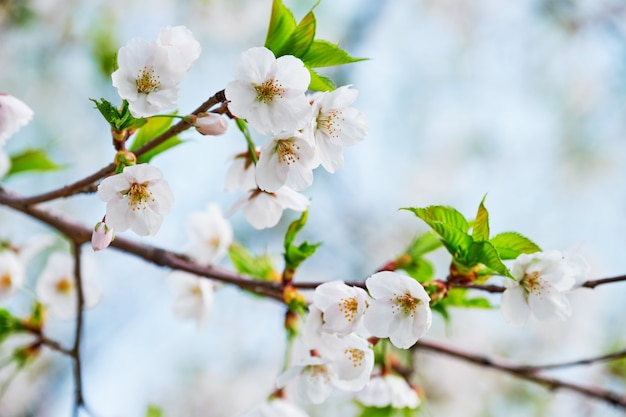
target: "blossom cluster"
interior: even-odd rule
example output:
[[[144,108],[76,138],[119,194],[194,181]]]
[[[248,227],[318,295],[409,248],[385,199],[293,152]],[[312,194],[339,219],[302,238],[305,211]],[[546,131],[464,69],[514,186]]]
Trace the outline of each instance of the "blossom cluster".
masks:
[[[272,136],[258,151],[258,163],[247,153],[237,154],[228,172],[225,189],[232,191],[240,189],[246,193],[236,201],[229,213],[241,209],[249,223],[257,229],[272,227],[278,223],[284,209],[303,211],[308,207],[308,199],[299,193],[313,184],[313,169],[321,165],[330,173],[343,166],[343,147],[355,144],[365,138],[368,125],[363,114],[351,106],[356,99],[358,92],[349,86],[344,86],[330,92],[306,94],[311,75],[301,60],[291,55],[277,57],[266,47],[254,47],[242,53],[234,68],[235,79],[226,86],[225,92],[230,112],[236,117],[245,119],[258,133]]]
[[[406,383],[402,384],[388,374],[372,377],[375,364],[373,349],[368,339],[372,337],[379,338],[389,338],[392,344],[399,348],[410,348],[431,327],[432,315],[429,304],[430,298],[422,286],[412,278],[395,272],[378,272],[365,281],[367,290],[347,285],[341,281],[331,281],[317,287],[302,331],[303,355],[286,371],[277,378],[277,386],[282,389],[290,380],[297,380],[297,393],[301,400],[316,403],[324,402],[335,389],[352,392],[359,392],[358,396],[365,404],[383,407],[389,405],[400,408],[417,406],[420,402],[415,393]],[[390,402],[383,404],[381,398],[374,398],[379,390],[391,390],[387,396]]]

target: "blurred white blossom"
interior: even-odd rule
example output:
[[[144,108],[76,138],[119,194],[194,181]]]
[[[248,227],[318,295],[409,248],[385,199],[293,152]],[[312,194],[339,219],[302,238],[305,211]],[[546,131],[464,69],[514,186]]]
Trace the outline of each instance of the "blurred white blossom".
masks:
[[[67,253],[57,252],[50,255],[36,285],[36,293],[39,300],[54,315],[62,319],[69,319],[75,316],[77,311],[78,299],[75,271],[75,262],[73,257]],[[81,260],[81,280],[84,298],[84,308],[90,308],[96,305],[100,299],[101,293],[95,283],[94,278],[96,268],[91,258],[83,256]]]
[[[25,265],[14,251],[7,249],[0,252],[0,299],[4,299],[11,296],[23,285],[25,278]]]
[[[212,310],[215,284],[211,280],[183,271],[175,271],[169,274],[169,280],[171,287],[176,291],[176,298],[173,305],[173,311],[177,318],[195,320],[199,328],[204,325]]]
[[[6,93],[0,93],[0,146],[4,144],[8,138],[18,131],[22,127],[29,123],[34,114],[31,108],[19,99]]]
[[[186,252],[193,260],[199,264],[204,265],[213,264],[219,262],[227,253],[229,247],[233,240],[233,232],[232,227],[228,220],[224,218],[220,209],[216,204],[209,204],[205,211],[190,213],[188,220],[188,228],[191,235],[191,243]]]
[[[289,209],[301,212],[307,209],[309,201],[305,196],[285,186],[271,193],[257,189],[249,191],[237,200],[226,214],[229,215],[240,209],[242,210],[247,221],[256,229],[270,228],[276,225],[280,219],[284,210]]]
[[[226,173],[224,188],[226,192],[234,192],[240,190],[247,191],[252,190],[257,188],[255,177],[256,166],[248,151],[238,154],[233,157],[233,160]]]
[[[392,374],[373,376],[364,389],[356,394],[356,398],[364,405],[382,408],[390,406],[394,408],[416,408],[421,402],[415,390],[400,376]]]

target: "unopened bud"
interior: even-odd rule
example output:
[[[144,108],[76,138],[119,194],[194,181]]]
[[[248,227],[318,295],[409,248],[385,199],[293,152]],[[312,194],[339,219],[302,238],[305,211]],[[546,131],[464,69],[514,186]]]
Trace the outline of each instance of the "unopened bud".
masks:
[[[121,150],[116,153],[114,158],[114,162],[116,166],[116,173],[121,173],[126,166],[136,165],[137,159],[134,153],[127,150]]]
[[[201,113],[192,122],[198,132],[204,135],[211,135],[216,136],[221,135],[225,133],[228,127],[228,120],[224,117],[218,114],[214,113]]]
[[[114,233],[113,229],[109,228],[104,222],[98,222],[94,228],[92,235],[91,242],[93,250],[96,251],[102,250],[106,248],[110,245],[114,238]]]

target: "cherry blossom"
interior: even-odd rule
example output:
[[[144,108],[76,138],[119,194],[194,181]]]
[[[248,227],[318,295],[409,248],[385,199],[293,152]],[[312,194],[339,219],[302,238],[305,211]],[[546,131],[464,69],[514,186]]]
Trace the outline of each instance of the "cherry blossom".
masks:
[[[364,405],[382,408],[390,406],[394,408],[417,408],[421,402],[415,390],[407,383],[405,379],[397,375],[392,374],[373,376],[370,381],[364,389],[356,394],[356,398]]]
[[[321,164],[328,172],[332,173],[343,166],[343,147],[353,145],[364,139],[367,133],[367,121],[363,113],[349,106],[356,100],[358,92],[348,86],[343,86],[331,92],[317,93],[313,97],[313,123],[305,130],[315,144],[316,151]]]
[[[248,151],[235,155],[231,164],[228,169],[226,174],[224,187],[226,192],[234,192],[238,190],[249,191],[257,188],[255,176],[256,167]]]
[[[92,234],[91,243],[93,251],[99,251],[104,249],[108,247],[111,243],[114,238],[114,233],[113,229],[109,228],[104,222],[98,222],[94,228]]]
[[[428,331],[432,322],[432,314],[429,303],[431,299],[420,283],[414,279],[398,273],[389,271],[383,271],[373,275],[366,280],[366,286],[370,294],[374,299],[364,315],[364,324],[366,328],[374,336],[384,338],[388,337],[393,345],[399,348],[409,348]]]
[[[229,247],[233,240],[233,232],[232,227],[229,222],[225,219],[219,207],[214,204],[210,204],[205,211],[192,213],[189,217],[188,224],[192,241],[190,247],[185,251],[193,260],[202,265],[206,265],[219,262],[227,253]]]
[[[162,177],[162,173],[158,168],[145,164],[126,166],[122,173],[104,179],[98,187],[98,197],[103,201],[107,201],[106,214],[106,222],[108,226],[119,232],[131,229],[140,236],[153,235],[157,233],[162,223],[164,215],[170,211],[173,200],[173,194],[167,182]]]
[[[505,279],[504,284],[506,289],[501,298],[501,310],[506,321],[514,325],[522,325],[526,323],[531,314],[541,321],[564,321],[571,315],[571,307],[566,292],[574,287],[577,282],[582,280],[581,276],[586,276],[586,270],[578,258],[568,258],[561,252],[554,250],[529,254],[522,254],[514,262],[511,268],[511,273],[515,280]]]
[[[283,133],[270,140],[261,148],[259,161],[256,166],[256,181],[260,189],[271,192],[276,190],[285,185],[299,192],[313,184],[313,169],[319,164],[316,160],[314,148],[305,140],[301,134],[297,133]]]
[[[282,131],[295,131],[301,129],[310,119],[312,110],[308,100],[305,95],[310,81],[310,74],[300,59],[290,55],[282,56],[277,59],[271,51],[264,47],[255,47],[243,52],[237,61],[234,72],[235,80],[227,84],[225,94],[229,102],[229,110],[238,117],[246,119],[261,134],[278,133]]]
[[[9,249],[7,249],[0,252],[0,299],[4,299],[13,295],[23,285],[25,278],[25,265],[16,253]]]
[[[224,116],[214,113],[202,113],[193,119],[193,124],[198,132],[204,135],[209,135],[216,136],[223,135],[227,131],[228,125],[228,120]]]
[[[76,313],[78,300],[75,272],[75,262],[73,257],[65,253],[57,252],[50,255],[36,285],[36,293],[41,303],[45,305],[52,314],[62,319],[68,319],[74,317]],[[100,298],[100,291],[94,282],[95,266],[90,258],[83,256],[81,260],[81,280],[84,298],[84,308],[90,308],[96,305]]]
[[[170,285],[174,288],[177,294],[173,307],[173,311],[176,316],[182,319],[190,319],[196,321],[198,327],[202,327],[205,323],[212,309],[213,303],[213,296],[215,284],[209,280],[184,271],[174,271],[169,276]]]
[[[270,193],[258,189],[250,191],[238,199],[226,214],[230,215],[241,208],[247,221],[256,229],[270,228],[276,225],[280,219],[284,210],[289,209],[302,212],[308,207],[309,201],[306,197],[283,185],[280,189]]]
[[[157,38],[156,44],[162,47],[170,54],[170,63],[180,67],[178,71],[184,73],[188,71],[193,63],[197,60],[201,52],[201,45],[194,37],[191,31],[184,26],[167,26],[161,30]]]
[[[117,52],[118,68],[112,75],[113,86],[117,88],[119,96],[128,101],[131,114],[135,117],[147,117],[152,116],[164,110],[174,108],[177,104],[179,89],[178,85],[194,60],[199,56],[200,46],[187,29],[181,26],[162,30],[157,42],[150,42],[136,38],[131,40]]]
[[[0,146],[4,144],[4,142],[21,128],[30,122],[34,114],[31,108],[19,99],[11,95],[4,93],[0,93]]]
[[[292,403],[286,400],[278,398],[271,398],[265,402],[261,403],[239,417],[309,417],[307,413],[302,410]]]
[[[300,399],[318,404],[326,400],[335,388],[346,391],[359,391],[366,385],[369,380],[374,364],[374,353],[367,340],[352,334],[341,336],[327,333],[323,335],[324,341],[322,345],[316,349],[309,346],[315,355],[306,356],[279,376],[276,381],[277,387],[282,388],[294,378],[297,382],[297,392]]]
[[[349,286],[341,281],[331,281],[319,285],[315,290],[313,304],[321,311],[323,320],[322,329],[327,332],[335,333],[346,335],[357,330],[363,315],[368,305],[368,295],[363,289],[356,287]]]

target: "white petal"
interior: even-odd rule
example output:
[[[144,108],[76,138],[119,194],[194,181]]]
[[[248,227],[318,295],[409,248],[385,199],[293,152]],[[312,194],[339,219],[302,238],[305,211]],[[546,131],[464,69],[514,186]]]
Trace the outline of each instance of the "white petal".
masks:
[[[530,316],[530,309],[527,302],[525,289],[518,285],[517,286],[511,287],[505,290],[501,298],[501,311],[506,321],[510,324],[517,326],[525,324]]]

